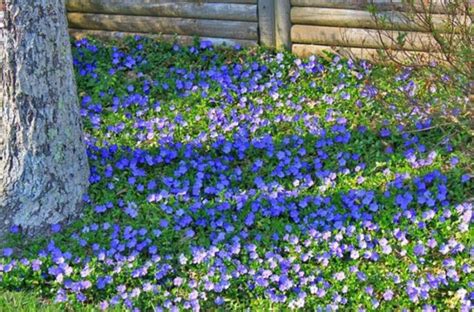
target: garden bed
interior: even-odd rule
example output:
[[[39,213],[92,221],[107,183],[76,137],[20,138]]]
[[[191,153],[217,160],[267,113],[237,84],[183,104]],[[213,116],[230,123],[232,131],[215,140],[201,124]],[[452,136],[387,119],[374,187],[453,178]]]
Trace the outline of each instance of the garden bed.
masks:
[[[373,66],[368,63],[311,57],[303,60],[288,54],[256,49],[218,48],[205,41],[188,48],[135,36],[113,47],[85,39],[75,42],[73,51],[91,173],[89,193],[84,196],[85,209],[81,220],[69,226],[52,225],[50,237],[24,245],[21,229],[14,227],[0,259],[0,290],[11,294],[17,291],[54,303],[60,309],[122,308],[132,310],[253,310],[400,310],[470,310],[472,296],[472,194],[472,137],[463,108],[467,103],[453,78],[405,69]]]

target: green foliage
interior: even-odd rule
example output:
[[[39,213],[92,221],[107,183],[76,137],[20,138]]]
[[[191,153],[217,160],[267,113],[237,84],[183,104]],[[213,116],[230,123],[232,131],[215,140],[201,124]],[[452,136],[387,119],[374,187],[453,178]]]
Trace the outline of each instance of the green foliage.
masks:
[[[190,48],[143,39],[129,38],[114,45],[83,41],[74,48],[78,89],[82,102],[85,129],[94,181],[89,190],[90,201],[81,220],[60,232],[26,243],[20,234],[13,234],[4,246],[15,246],[15,258],[34,259],[54,239],[54,247],[88,262],[88,278],[93,286],[84,290],[87,300],[81,303],[72,293],[68,293],[68,303],[52,303],[63,286],[47,269],[55,265],[53,255],[42,256],[42,272],[31,270],[31,264],[17,263],[12,272],[0,271],[0,310],[51,311],[94,311],[102,301],[111,299],[120,284],[129,288],[142,287],[145,280],[153,281],[160,268],[152,266],[145,278],[131,278],[131,272],[147,263],[153,257],[145,251],[126,261],[116,272],[98,257],[96,247],[107,248],[114,240],[110,230],[90,230],[93,224],[106,224],[152,231],[160,228],[162,234],[149,238],[164,259],[169,254],[174,277],[182,277],[187,281],[211,276],[217,284],[222,278],[219,272],[210,276],[209,271],[217,261],[181,264],[177,259],[181,253],[191,259],[193,245],[225,247],[224,243],[215,243],[216,215],[233,227],[223,232],[225,239],[246,231],[249,238],[242,241],[242,250],[247,243],[255,244],[257,256],[262,257],[269,251],[281,252],[287,259],[301,259],[303,249],[309,253],[320,255],[331,251],[329,240],[303,247],[281,240],[275,243],[272,236],[276,233],[282,238],[289,233],[302,241],[309,239],[307,231],[286,212],[273,218],[258,212],[252,225],[245,225],[245,219],[253,209],[252,202],[266,192],[254,185],[259,177],[265,183],[276,182],[289,191],[298,192],[294,197],[288,196],[287,204],[299,205],[308,196],[326,196],[332,199],[332,215],[345,213],[344,196],[355,190],[372,191],[380,208],[370,216],[380,229],[376,231],[354,222],[358,234],[371,236],[375,241],[387,237],[395,252],[383,255],[380,246],[373,247],[381,254],[381,261],[335,257],[325,266],[313,259],[308,262],[297,262],[306,276],[316,274],[332,283],[330,290],[346,296],[348,301],[343,309],[354,310],[362,306],[375,310],[373,299],[379,300],[381,310],[419,309],[424,302],[446,309],[460,308],[462,300],[454,295],[457,290],[468,287],[469,280],[464,276],[458,283],[451,282],[435,291],[428,301],[412,302],[403,289],[393,301],[381,300],[383,290],[401,288],[386,276],[394,272],[403,281],[420,278],[426,272],[441,270],[443,257],[435,250],[420,260],[413,251],[418,241],[426,242],[430,237],[441,243],[454,239],[465,246],[472,246],[472,229],[456,233],[461,222],[458,215],[441,222],[444,211],[440,208],[424,227],[406,217],[395,223],[394,218],[401,209],[394,201],[402,192],[390,185],[399,173],[409,175],[403,192],[418,193],[417,178],[436,172],[446,177],[446,183],[427,184],[427,192],[437,195],[445,184],[449,201],[445,208],[454,213],[457,204],[465,202],[474,191],[473,183],[460,181],[472,172],[472,139],[461,99],[463,94],[451,76],[444,76],[442,81],[431,73],[438,68],[415,70],[342,60],[331,55],[328,60],[316,58],[301,60],[288,53],[278,54],[262,49],[208,48],[197,44]],[[186,229],[178,227],[176,215],[191,212],[191,205],[182,195],[171,196],[165,206],[147,199],[150,192],[138,189],[156,179],[159,189],[168,189],[165,177],[175,177],[192,185],[197,181],[195,168],[179,171],[196,155],[216,161],[203,170],[210,177],[207,186],[215,188],[226,176],[229,184],[215,193],[200,192],[198,198],[203,207],[191,213],[194,220],[202,219],[215,222],[212,226],[193,227],[194,237],[186,237]],[[295,292],[288,292],[288,301],[280,304],[271,301],[262,287],[248,288],[249,278],[242,276],[233,280],[225,293],[225,311],[249,309],[253,311],[288,310],[288,302],[296,298]],[[172,278],[159,281],[156,293],[143,293],[133,304],[146,312],[170,298],[188,298],[192,289],[186,284],[174,287]],[[321,151],[327,154],[321,168],[337,176],[332,184],[318,176],[314,185],[303,188],[295,170],[318,159]],[[116,170],[110,177],[105,174],[108,166],[142,152],[163,158],[163,162],[138,166],[146,173],[133,176],[132,169]],[[249,128],[251,140],[271,136],[274,152],[249,145],[240,158],[238,148],[225,149],[225,143],[234,141],[243,127]],[[254,192],[239,210],[218,211],[217,207],[226,201],[233,208],[237,200],[226,193],[230,188]],[[179,87],[187,79],[199,86],[200,79],[189,79],[189,73],[220,72],[211,79],[201,79],[208,84],[204,89]],[[314,309],[335,303],[330,295],[321,298],[307,294],[305,308]],[[245,252],[238,259],[251,270],[268,269],[268,264],[255,261]],[[258,92],[238,91],[227,79],[234,79],[233,84],[250,88],[252,78],[265,88]],[[399,227],[409,233],[407,245],[400,245],[391,235]],[[472,265],[467,249],[453,256],[458,266]],[[83,261],[76,265],[71,262],[72,271],[66,279],[82,280]],[[322,208],[311,203],[298,209],[302,220]],[[99,291],[94,285],[107,273],[115,276],[112,284]],[[203,310],[219,310],[213,303],[217,295],[209,291],[209,298],[200,302]],[[117,204],[121,201],[132,204],[138,213],[133,217]],[[433,156],[432,163],[416,166],[409,156],[411,147],[419,162]],[[367,280],[361,282],[351,271],[355,265],[368,276]],[[161,128],[150,131],[139,122],[154,120]],[[411,208],[421,214],[426,208],[423,202],[413,202]],[[97,213],[97,207],[112,202],[115,208]],[[227,76],[221,73],[236,67],[243,68],[238,74]],[[120,148],[116,154],[103,156],[112,144]],[[344,237],[344,244],[357,244],[357,237]],[[346,277],[343,282],[333,279],[334,274],[343,272]],[[237,265],[230,259],[224,262],[231,272]],[[190,154],[183,148],[186,144],[197,145]],[[235,116],[250,116],[244,121],[231,122]],[[322,136],[333,143],[318,147]],[[409,266],[415,263],[424,270],[412,272]],[[134,96],[129,105],[115,105],[118,98],[121,103]],[[454,116],[456,123],[445,123],[446,115]],[[272,206],[271,198],[264,198],[262,205]],[[6,266],[12,259],[4,256],[0,262]],[[343,135],[350,135],[350,141],[338,142]],[[364,288],[369,286],[375,288],[373,297]],[[214,171],[219,165],[227,167],[218,174]],[[169,151],[176,152],[176,158],[166,158]],[[358,155],[354,158],[341,159],[343,154]],[[329,229],[332,236],[342,233],[337,229]],[[260,169],[254,169],[257,160],[263,161]],[[274,155],[280,150],[285,156],[280,159]],[[165,219],[171,226],[159,227]],[[215,121],[217,113],[222,113],[221,120]],[[275,173],[280,165],[284,174]],[[445,104],[459,101],[456,107]],[[204,134],[209,138],[197,143]],[[166,213],[167,206],[175,210]],[[117,310],[125,308],[119,303]],[[176,141],[180,147],[172,147]]]

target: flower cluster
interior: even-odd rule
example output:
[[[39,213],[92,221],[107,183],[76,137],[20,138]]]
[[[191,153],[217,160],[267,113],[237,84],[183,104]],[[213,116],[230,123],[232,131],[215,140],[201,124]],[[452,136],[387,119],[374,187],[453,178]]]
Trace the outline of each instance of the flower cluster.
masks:
[[[83,219],[71,226],[52,225],[50,242],[37,244],[39,252],[25,256],[6,246],[0,259],[1,289],[20,289],[32,286],[54,292],[53,300],[59,304],[94,305],[103,310],[119,305],[133,311],[258,309],[372,310],[419,309],[426,311],[453,309],[472,310],[473,288],[472,204],[467,195],[474,190],[470,175],[461,168],[468,161],[458,148],[460,144],[432,129],[428,112],[438,109],[443,96],[434,85],[427,90],[411,69],[379,79],[380,69],[365,62],[344,61],[337,57],[329,61],[313,57],[303,61],[288,54],[223,49],[206,42],[190,47],[159,43],[138,37],[129,39],[124,46],[108,47],[85,39],[75,43],[74,52],[89,161],[91,165],[90,190],[83,198],[87,206]],[[406,107],[397,101],[408,94],[417,107]],[[19,227],[13,226],[12,237],[21,235]]]

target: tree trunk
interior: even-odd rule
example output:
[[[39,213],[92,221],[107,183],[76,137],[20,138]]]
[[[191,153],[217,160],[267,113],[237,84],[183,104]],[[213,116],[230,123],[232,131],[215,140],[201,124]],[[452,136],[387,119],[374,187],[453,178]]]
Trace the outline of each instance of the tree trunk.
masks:
[[[89,170],[82,133],[69,38],[68,35],[64,0],[5,0],[4,43],[0,48],[0,60],[2,67],[2,77],[0,85],[0,218],[0,236],[6,233],[12,225],[18,225],[29,234],[42,232],[52,224],[66,222],[79,214],[83,195],[87,189]]]

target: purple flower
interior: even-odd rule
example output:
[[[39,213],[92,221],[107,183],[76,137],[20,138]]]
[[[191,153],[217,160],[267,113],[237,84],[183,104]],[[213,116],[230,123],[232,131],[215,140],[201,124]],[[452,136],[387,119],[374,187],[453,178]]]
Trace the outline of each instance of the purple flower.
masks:
[[[109,305],[108,301],[104,300],[105,301],[101,301],[99,304],[99,309],[102,311],[104,311],[108,309]]]
[[[14,225],[10,227],[10,233],[16,234],[19,233],[20,229],[21,228],[17,225]]]
[[[380,133],[381,137],[385,138],[390,136],[391,134],[390,130],[386,128],[384,128],[380,130]]]
[[[225,302],[223,297],[219,296],[217,297],[216,297],[215,301],[214,299],[215,304],[219,306],[224,304]]]
[[[417,244],[414,248],[414,254],[418,256],[426,255],[425,254],[426,251],[425,248],[422,244]]]
[[[173,280],[173,284],[178,287],[182,285],[184,281],[183,280],[182,278],[178,277],[177,277]]]
[[[206,40],[202,40],[200,43],[200,49],[207,49],[212,47],[213,45],[212,41]]]
[[[3,251],[3,255],[4,257],[8,257],[12,256],[13,252],[13,249],[11,248],[4,248]]]
[[[57,233],[61,231],[61,225],[59,224],[52,224],[51,226],[51,230],[53,233]]]
[[[345,278],[346,277],[344,272],[339,272],[335,273],[333,277],[334,277],[335,280],[340,281],[344,280]]]
[[[124,210],[124,212],[132,218],[136,218],[138,215],[137,209],[136,211],[137,205],[135,203],[131,202],[129,202],[127,206]]]
[[[83,302],[87,300],[87,297],[82,293],[78,293],[76,294],[76,298],[79,302]]]
[[[369,99],[374,97],[377,95],[378,91],[374,86],[370,85],[366,85],[362,91],[361,92],[361,96],[365,98],[369,98]]]
[[[189,294],[188,299],[191,300],[196,300],[198,297],[199,293],[195,290],[194,290]]]
[[[55,301],[57,303],[65,302],[67,301],[67,297],[66,292],[64,289],[59,289],[56,294]]]
[[[456,166],[459,162],[459,158],[454,156],[454,157],[451,158],[450,161],[451,166]]]
[[[463,183],[464,183],[468,182],[471,178],[472,177],[468,174],[464,174],[463,176],[462,174],[461,181]]]
[[[393,299],[393,295],[394,295],[393,291],[389,289],[387,289],[383,294],[383,298],[385,301],[389,301]]]
[[[42,261],[38,259],[35,259],[31,261],[31,266],[33,271],[39,271],[41,268]]]

